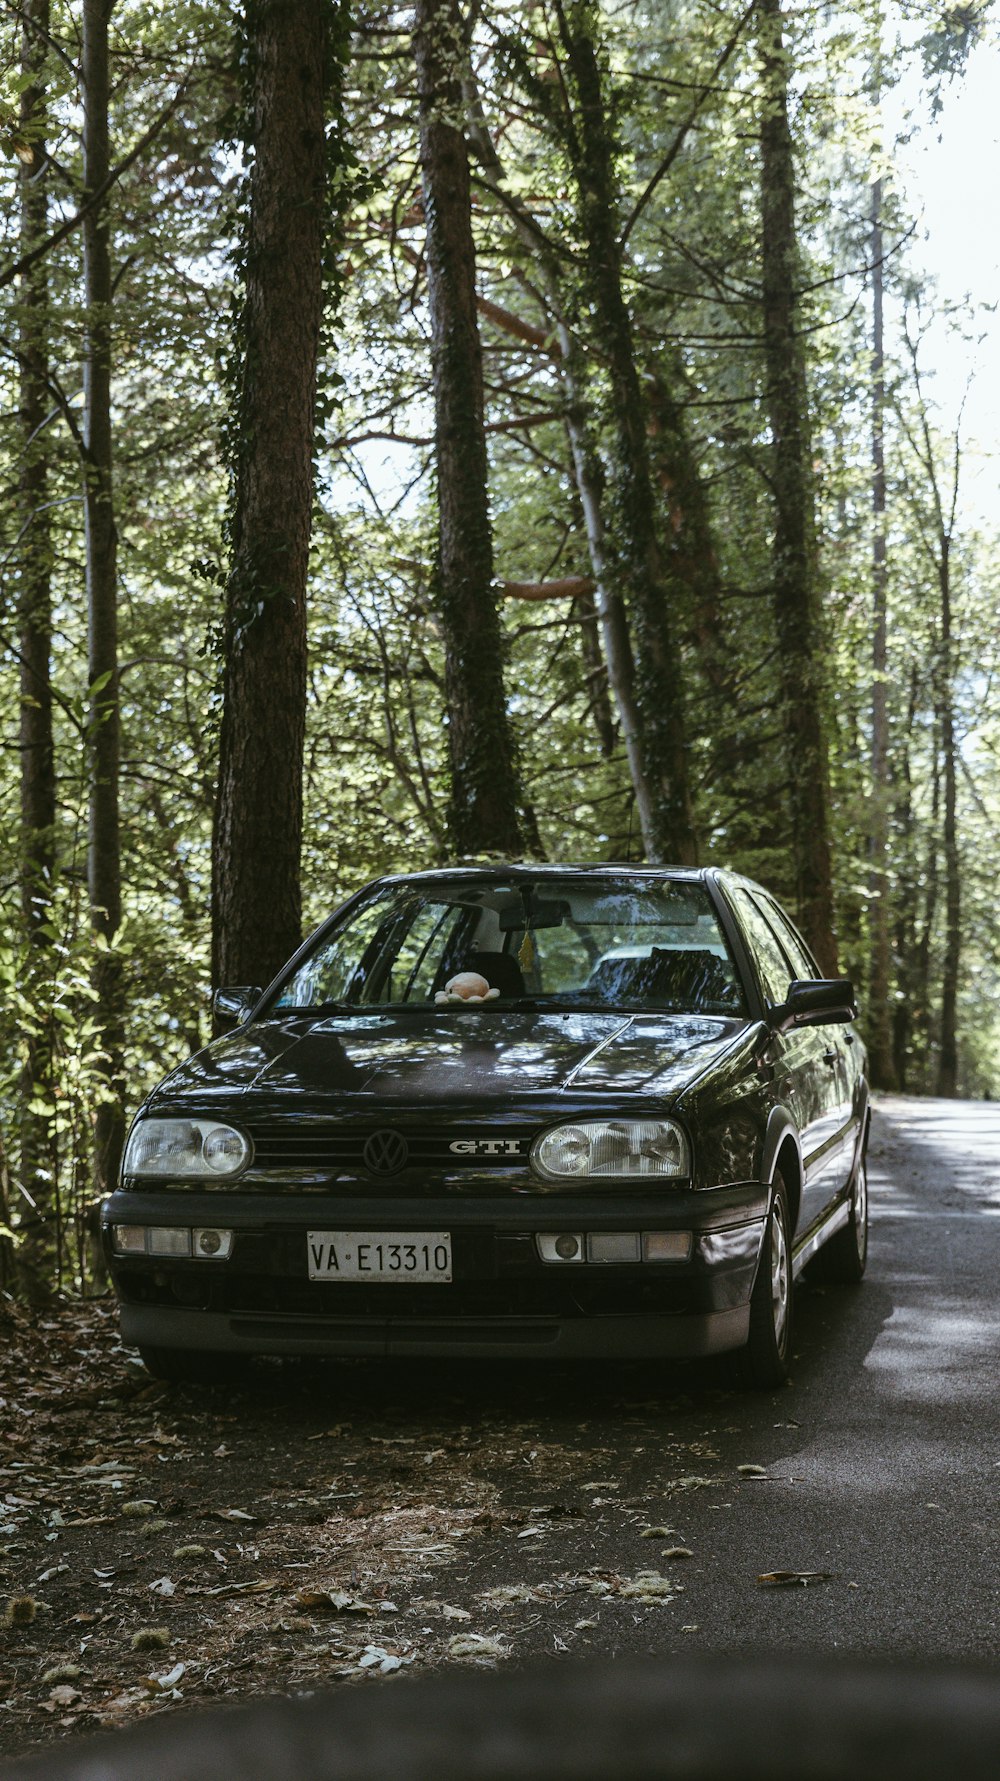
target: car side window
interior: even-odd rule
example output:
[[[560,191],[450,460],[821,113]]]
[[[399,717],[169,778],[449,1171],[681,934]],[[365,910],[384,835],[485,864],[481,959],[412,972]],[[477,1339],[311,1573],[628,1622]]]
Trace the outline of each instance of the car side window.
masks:
[[[421,1002],[430,1000],[452,941],[460,924],[468,923],[469,910],[464,906],[430,901],[418,909],[398,949],[390,977],[391,995],[387,993],[386,998],[403,1002]]]
[[[793,970],[770,925],[753,897],[742,888],[736,888],[733,894],[746,940],[758,969],[767,996],[771,1003],[776,1005],[785,1001]]]
[[[792,965],[798,979],[804,981],[820,979],[822,975],[802,940],[781,908],[771,897],[758,899]]]

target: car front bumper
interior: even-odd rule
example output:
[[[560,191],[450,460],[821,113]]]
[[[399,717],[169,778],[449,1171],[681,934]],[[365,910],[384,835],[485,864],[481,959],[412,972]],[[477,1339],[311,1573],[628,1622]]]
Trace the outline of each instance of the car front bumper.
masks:
[[[662,1196],[510,1196],[464,1201],[441,1197],[360,1198],[320,1194],[159,1191],[118,1191],[102,1207],[106,1252],[120,1301],[123,1342],[141,1347],[247,1354],[581,1358],[701,1356],[738,1348],[747,1340],[750,1297],[764,1230],[767,1190],[755,1182],[699,1194],[685,1190]],[[308,1276],[306,1232],[357,1229],[392,1232],[451,1231],[455,1277],[448,1283],[310,1281]],[[687,1262],[545,1263],[539,1257],[536,1235],[569,1230],[690,1231],[691,1255]],[[110,1237],[113,1224],[227,1229],[235,1233],[229,1259],[114,1254]]]

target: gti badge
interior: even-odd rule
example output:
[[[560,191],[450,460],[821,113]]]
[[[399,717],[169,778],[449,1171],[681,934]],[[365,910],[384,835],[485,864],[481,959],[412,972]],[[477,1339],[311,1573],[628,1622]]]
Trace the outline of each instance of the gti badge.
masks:
[[[470,1156],[474,1155],[495,1156],[518,1156],[522,1154],[519,1140],[503,1139],[487,1139],[483,1140],[462,1139],[449,1142],[449,1151],[453,1154]]]

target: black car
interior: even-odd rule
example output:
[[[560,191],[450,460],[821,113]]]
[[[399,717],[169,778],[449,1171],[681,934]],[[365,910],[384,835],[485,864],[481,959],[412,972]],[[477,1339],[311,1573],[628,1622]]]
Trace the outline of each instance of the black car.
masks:
[[[770,1387],[787,1375],[794,1278],[813,1256],[832,1278],[860,1280],[866,1261],[868,1093],[850,982],[823,979],[807,945],[766,890],[725,870],[520,866],[445,870],[384,878],[357,894],[315,932],[271,986],[217,991],[216,1017],[233,1029],[176,1069],[141,1106],[127,1140],[120,1188],[102,1206],[107,1255],[121,1303],[122,1333],[156,1376],[204,1376],[211,1360],[242,1355],[687,1356],[739,1350],[746,1382]]]

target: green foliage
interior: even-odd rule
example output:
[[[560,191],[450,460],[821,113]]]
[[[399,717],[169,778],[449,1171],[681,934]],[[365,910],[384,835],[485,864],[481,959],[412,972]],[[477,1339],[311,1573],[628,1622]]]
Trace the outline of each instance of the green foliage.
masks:
[[[112,155],[124,152],[188,79],[175,112],[112,194],[117,521],[120,545],[125,925],[118,943],[129,1003],[126,1064],[130,1109],[163,1071],[207,1038],[211,830],[217,746],[217,643],[223,608],[227,490],[238,439],[240,365],[230,357],[249,156],[234,18],[206,0],[186,0],[166,13],[148,0],[118,0]],[[404,15],[388,5],[329,2],[330,51],[346,82],[329,124],[329,306],[318,402],[303,890],[309,924],[379,871],[432,865],[446,857],[447,749],[443,651],[430,596],[432,420],[414,83]],[[661,542],[678,570],[684,543],[678,457],[655,418],[657,400],[677,405],[714,547],[718,619],[708,629],[680,573],[672,583],[702,855],[792,893],[786,788],[777,745],[778,674],[770,615],[769,435],[764,415],[757,205],[757,72],[741,8],[684,0],[594,6],[611,130],[623,283],[645,405]],[[52,525],[58,866],[41,945],[28,946],[20,909],[17,597],[24,545],[17,503],[19,286],[0,288],[0,525],[7,543],[0,574],[0,1137],[10,1184],[0,1226],[23,1232],[22,1122],[41,1120],[51,1145],[48,1256],[67,1284],[87,1280],[86,1161],[99,1078],[89,986],[95,947],[85,920],[84,758],[87,703],[79,453],[81,286],[78,239],[70,234],[48,255],[54,390],[46,438]],[[554,10],[499,2],[476,14],[471,56],[482,114],[471,133],[496,570],[501,583],[535,584],[592,571],[570,447],[557,337],[564,322],[588,341],[587,417],[607,471],[614,468],[605,375],[585,265],[566,69]],[[790,37],[801,252],[833,756],[837,903],[844,966],[865,984],[870,954],[871,573],[868,222],[872,169],[891,173],[892,153],[871,102],[873,64],[888,86],[903,68],[891,27],[878,57],[873,7],[839,18],[796,10]],[[953,447],[919,399],[901,331],[905,290],[921,281],[900,245],[912,220],[887,177],[889,664],[892,993],[898,1048],[910,1090],[934,1089],[944,951],[938,578],[926,545],[934,524],[932,492],[914,445],[925,412],[942,466]],[[511,711],[542,851],[555,860],[639,857],[628,766],[587,602],[501,599]],[[959,1009],[961,1092],[992,1096],[1000,1083],[1000,974],[994,905],[1000,854],[1000,732],[996,723],[995,542],[961,519],[952,551],[963,955]],[[47,67],[51,148],[72,197],[80,187],[74,15],[58,3]],[[0,262],[17,256],[16,152],[9,153],[20,75],[15,16],[0,21],[4,93]],[[952,74],[982,15],[943,18],[928,43],[934,69]],[[51,1090],[24,1104],[22,1074],[29,1044],[46,1052]]]

